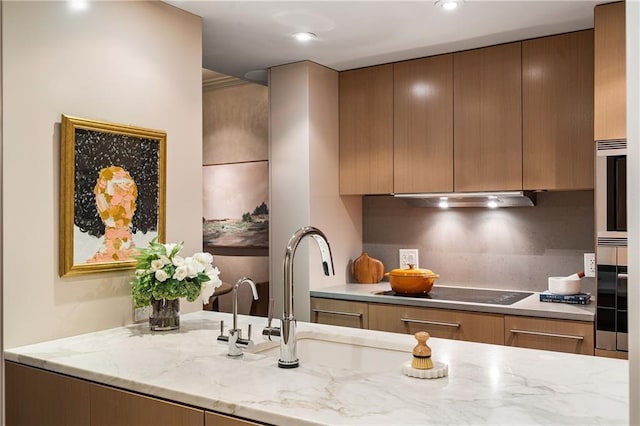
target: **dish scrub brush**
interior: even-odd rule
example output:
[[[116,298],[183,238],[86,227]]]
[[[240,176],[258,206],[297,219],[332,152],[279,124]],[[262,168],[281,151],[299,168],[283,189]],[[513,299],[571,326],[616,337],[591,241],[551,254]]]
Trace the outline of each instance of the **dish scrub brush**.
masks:
[[[413,349],[413,358],[411,363],[411,367],[416,369],[423,370],[433,369],[433,362],[431,358],[431,349],[426,343],[430,336],[428,332],[422,331],[414,334],[414,337],[417,339],[418,343]]]

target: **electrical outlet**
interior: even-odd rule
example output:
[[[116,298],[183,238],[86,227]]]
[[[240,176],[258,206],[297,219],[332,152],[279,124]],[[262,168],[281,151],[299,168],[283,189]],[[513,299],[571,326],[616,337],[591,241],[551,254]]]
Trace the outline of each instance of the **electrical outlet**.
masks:
[[[402,269],[409,269],[409,264],[413,264],[415,268],[419,268],[418,261],[418,249],[399,249],[399,267]]]
[[[585,277],[595,277],[596,271],[596,267],[595,254],[593,253],[584,253],[584,267]]]
[[[151,311],[151,306],[145,306],[138,308],[134,308],[133,315],[133,322],[135,323],[147,321],[149,319]]]

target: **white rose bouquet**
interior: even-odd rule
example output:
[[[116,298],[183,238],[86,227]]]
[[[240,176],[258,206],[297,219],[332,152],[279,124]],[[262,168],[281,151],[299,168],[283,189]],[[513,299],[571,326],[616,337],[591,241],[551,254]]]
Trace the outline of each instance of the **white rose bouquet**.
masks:
[[[149,305],[152,299],[176,299],[184,296],[188,301],[193,302],[201,296],[204,303],[207,303],[209,298],[222,283],[219,277],[220,272],[217,267],[213,267],[213,256],[208,253],[196,253],[190,257],[182,258],[179,253],[183,247],[183,242],[176,244],[166,244],[158,243],[155,237],[150,243],[148,248],[139,249],[139,254],[134,258],[137,260],[135,276],[131,283],[133,300],[136,307],[141,307]]]

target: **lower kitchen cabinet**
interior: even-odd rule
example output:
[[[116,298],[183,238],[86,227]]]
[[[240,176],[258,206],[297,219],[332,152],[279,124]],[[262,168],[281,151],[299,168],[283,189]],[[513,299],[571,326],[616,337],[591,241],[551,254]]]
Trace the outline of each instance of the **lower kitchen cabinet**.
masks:
[[[502,314],[481,313],[433,308],[411,307],[399,305],[369,304],[369,328],[376,330],[414,334],[419,331],[427,331],[431,336],[435,337],[494,344],[504,344],[504,320]]]
[[[588,322],[552,319],[504,315],[505,345],[536,349],[540,349],[582,354],[594,355],[594,326],[592,322]]]
[[[88,382],[7,361],[5,365],[5,420],[7,426],[28,426],[39,425],[62,426],[85,426],[90,424],[90,391],[92,385]]]
[[[418,331],[426,331],[435,337],[563,352],[594,355],[594,322],[578,321],[497,314],[422,307],[361,302],[311,297],[311,322],[393,332],[413,334]]]
[[[209,412],[205,412],[205,426],[246,426],[259,425],[261,424],[233,417],[221,414]]]
[[[261,424],[246,420],[204,410],[90,382],[8,361],[5,361],[5,374],[6,422],[7,426],[32,426],[37,425],[58,426],[115,426],[166,425],[195,426],[248,426]]]
[[[316,298],[311,297],[311,321],[317,323],[347,327],[369,329],[369,305],[364,302]]]
[[[91,397],[90,407],[91,411],[90,426],[133,425],[165,425],[202,426],[204,419],[204,410],[186,406],[105,386],[92,384],[90,393]]]

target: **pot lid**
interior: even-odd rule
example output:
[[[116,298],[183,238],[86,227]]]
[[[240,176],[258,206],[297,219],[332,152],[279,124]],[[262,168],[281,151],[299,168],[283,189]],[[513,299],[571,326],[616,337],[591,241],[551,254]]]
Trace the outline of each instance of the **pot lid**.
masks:
[[[415,265],[408,263],[409,269],[394,269],[389,272],[388,275],[395,276],[410,276],[431,277],[440,277],[432,271],[428,269],[415,268]]]

